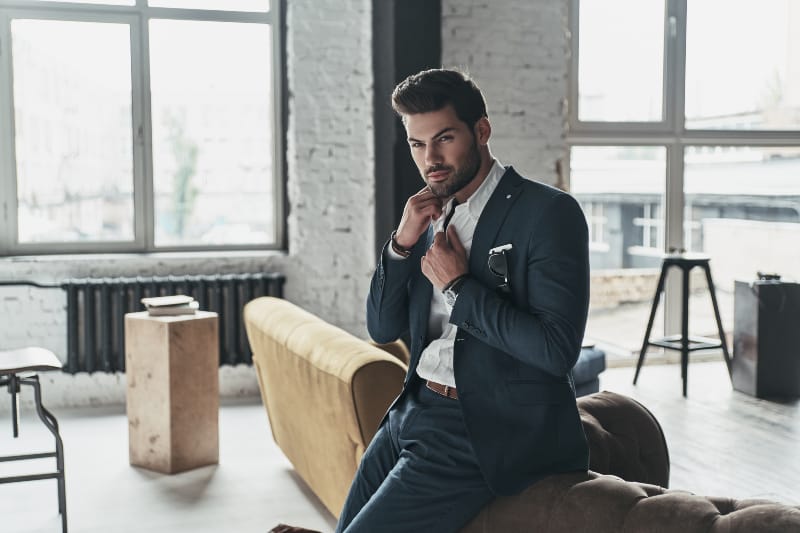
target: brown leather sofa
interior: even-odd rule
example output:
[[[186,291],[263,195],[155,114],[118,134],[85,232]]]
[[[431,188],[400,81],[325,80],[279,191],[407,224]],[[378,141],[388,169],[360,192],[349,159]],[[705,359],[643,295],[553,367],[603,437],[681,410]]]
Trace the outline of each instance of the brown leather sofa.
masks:
[[[462,533],[494,532],[692,533],[696,532],[745,533],[800,532],[800,508],[762,501],[704,497],[668,489],[669,459],[664,435],[656,419],[645,407],[629,398],[610,392],[600,392],[577,400],[591,452],[591,471],[551,476],[512,497],[499,497],[487,506],[463,529]],[[409,353],[401,343],[378,347],[357,338],[286,301],[265,296],[246,304],[244,317],[260,388],[275,440],[305,482],[334,516],[338,516],[357,465],[383,414],[401,388]]]
[[[497,498],[463,529],[461,533],[525,532],[558,533],[574,532],[609,533],[759,533],[800,532],[800,507],[793,507],[762,500],[737,500],[721,497],[703,497],[684,491],[667,489],[669,474],[669,457],[663,433],[656,419],[644,406],[625,396],[605,391],[577,399],[580,413],[590,446],[590,471],[550,476],[515,496]]]

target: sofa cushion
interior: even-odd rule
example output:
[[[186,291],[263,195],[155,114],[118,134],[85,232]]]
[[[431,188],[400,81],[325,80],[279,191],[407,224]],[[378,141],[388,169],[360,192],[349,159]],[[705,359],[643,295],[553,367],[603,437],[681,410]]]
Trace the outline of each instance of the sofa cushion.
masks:
[[[570,532],[617,533],[767,533],[800,531],[800,508],[756,500],[742,500],[733,505],[718,504],[718,500],[642,483],[627,482],[615,476],[588,472],[578,472],[547,477],[516,496],[497,498],[460,533],[487,533],[501,531],[505,533],[565,533]]]
[[[605,352],[596,348],[582,348],[577,362],[573,370],[573,377],[576,384],[589,382],[595,379],[606,369]]]
[[[573,370],[573,377],[575,385],[575,392],[578,397],[583,396],[597,392],[600,388],[599,375],[605,368],[605,353],[592,347],[590,348],[582,348],[579,357]]]

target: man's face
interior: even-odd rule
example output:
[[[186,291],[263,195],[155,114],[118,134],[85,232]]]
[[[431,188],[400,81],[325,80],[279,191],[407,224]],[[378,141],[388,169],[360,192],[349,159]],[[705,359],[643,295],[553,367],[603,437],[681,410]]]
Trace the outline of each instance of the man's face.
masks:
[[[412,156],[424,180],[434,194],[440,198],[448,198],[469,184],[475,177],[481,165],[481,157],[476,137],[466,124],[459,119],[452,107],[448,105],[441,110],[425,113],[407,115],[404,120]]]

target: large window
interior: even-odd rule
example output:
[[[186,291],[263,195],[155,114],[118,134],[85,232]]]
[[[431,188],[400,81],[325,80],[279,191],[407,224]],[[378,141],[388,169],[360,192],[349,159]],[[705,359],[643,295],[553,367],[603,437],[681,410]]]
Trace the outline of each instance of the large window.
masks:
[[[603,213],[603,246],[591,246],[592,298],[587,335],[611,348],[611,354],[634,360],[638,355],[663,253],[685,251],[709,255],[725,329],[732,333],[733,285],[734,279],[755,280],[758,271],[776,272],[789,279],[800,279],[800,72],[800,2],[788,0],[572,0],[571,9],[572,58],[570,84],[569,133],[571,190],[583,205],[589,224],[598,228],[597,213]],[[698,335],[716,335],[716,327],[704,281],[699,275],[692,280],[690,331]],[[666,312],[656,327],[675,334],[680,320],[679,284],[668,284]]]
[[[117,0],[82,2],[0,1],[0,189],[4,221],[0,228],[0,255],[83,252],[138,252],[221,249],[262,249],[279,247],[283,235],[282,132],[280,121],[281,64],[278,3],[274,0]]]

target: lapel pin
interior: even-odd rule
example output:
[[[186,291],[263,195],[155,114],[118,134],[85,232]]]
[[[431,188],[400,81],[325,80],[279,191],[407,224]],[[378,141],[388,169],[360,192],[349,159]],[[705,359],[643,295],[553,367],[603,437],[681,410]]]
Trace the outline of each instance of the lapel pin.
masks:
[[[513,195],[509,194],[506,196],[506,199],[510,199],[512,196]]]

